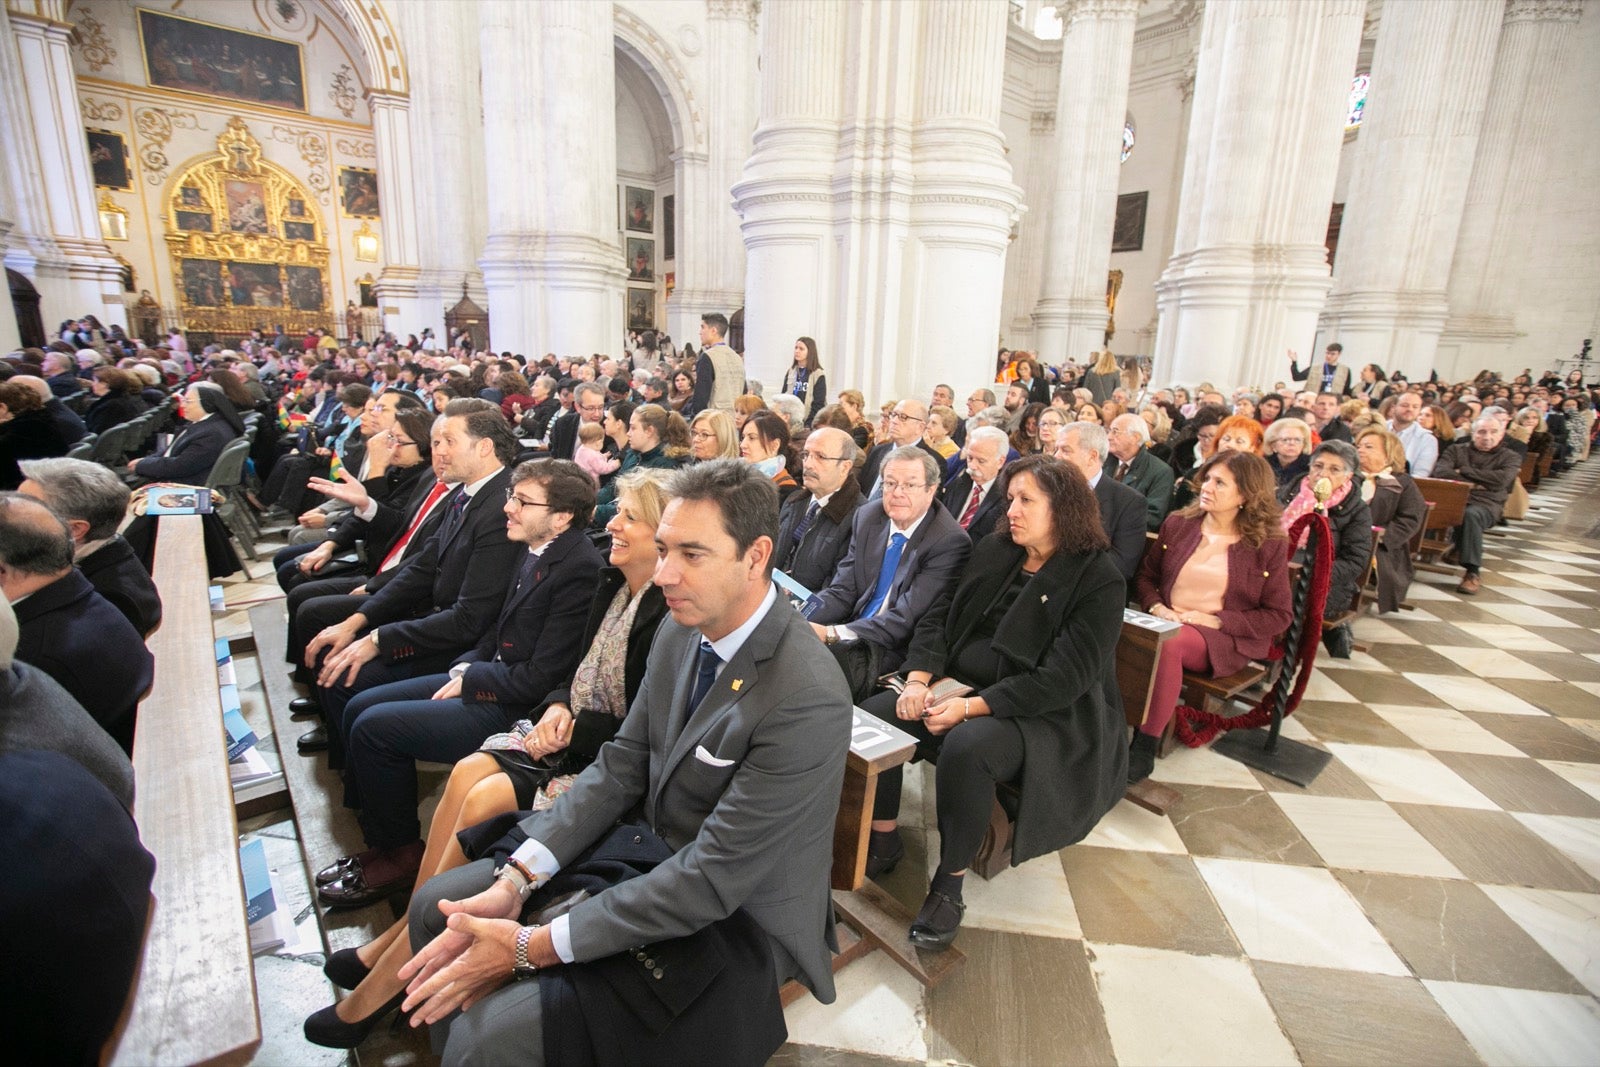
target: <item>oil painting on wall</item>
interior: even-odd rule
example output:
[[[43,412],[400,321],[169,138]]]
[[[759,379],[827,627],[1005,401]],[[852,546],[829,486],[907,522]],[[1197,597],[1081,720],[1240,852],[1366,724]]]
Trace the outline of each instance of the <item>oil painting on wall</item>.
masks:
[[[147,10],[138,11],[147,78],[149,85],[301,111],[306,111],[303,61],[298,44]]]

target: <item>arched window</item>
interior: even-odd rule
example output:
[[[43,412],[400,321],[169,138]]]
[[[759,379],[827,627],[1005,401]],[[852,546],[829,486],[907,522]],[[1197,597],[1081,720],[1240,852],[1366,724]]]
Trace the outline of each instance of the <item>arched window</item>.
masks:
[[[1346,129],[1353,129],[1359,126],[1363,120],[1371,78],[1370,74],[1360,73],[1355,76],[1352,82],[1348,100],[1347,122]]]
[[[1134,148],[1136,136],[1134,123],[1131,116],[1126,119],[1122,133],[1120,153],[1120,162],[1126,162]]]

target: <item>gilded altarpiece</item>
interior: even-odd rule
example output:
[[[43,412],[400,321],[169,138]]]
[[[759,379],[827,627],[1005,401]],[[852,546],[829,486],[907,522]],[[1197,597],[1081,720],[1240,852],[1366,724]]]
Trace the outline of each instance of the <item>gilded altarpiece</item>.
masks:
[[[263,160],[260,146],[241,118],[234,116],[217,142],[217,153],[189,164],[173,181],[166,194],[166,237],[185,328],[221,336],[242,335],[259,326],[281,323],[291,334],[329,324],[329,251],[324,226],[305,187],[281,167]]]

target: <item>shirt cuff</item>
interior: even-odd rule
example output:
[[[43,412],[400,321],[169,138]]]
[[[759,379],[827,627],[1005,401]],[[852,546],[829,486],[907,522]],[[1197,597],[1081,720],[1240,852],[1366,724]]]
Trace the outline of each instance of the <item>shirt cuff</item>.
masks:
[[[562,914],[550,922],[550,928],[552,947],[563,963],[570,964],[574,962],[574,955],[571,945],[568,914]]]
[[[365,505],[354,512],[361,520],[369,522],[375,517],[378,512],[378,503],[369,497]]]
[[[836,626],[834,629],[837,640],[841,642],[851,642],[861,639],[847,626]]]
[[[452,665],[449,669],[449,677],[453,680],[458,680],[462,678],[470,665],[467,663],[459,663]]]

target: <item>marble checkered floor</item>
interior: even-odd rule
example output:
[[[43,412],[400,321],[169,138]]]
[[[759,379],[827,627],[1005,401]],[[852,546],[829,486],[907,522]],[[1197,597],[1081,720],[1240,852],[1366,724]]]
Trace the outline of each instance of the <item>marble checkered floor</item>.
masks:
[[[1122,802],[1085,842],[985,881],[968,876],[964,966],[930,993],[878,954],[841,973],[835,1005],[804,1000],[791,1007],[783,1063],[1164,1064],[1572,1064],[1600,1062],[1600,544],[1600,461],[1592,461],[1537,492],[1530,518],[1491,536],[1483,593],[1470,599],[1453,592],[1459,576],[1421,572],[1410,597],[1417,610],[1358,620],[1356,638],[1371,648],[1347,661],[1320,660],[1308,697],[1284,733],[1328,750],[1333,759],[1311,788],[1303,790],[1205,750],[1180,750],[1158,764],[1155,777],[1183,791],[1183,801],[1165,818]],[[908,773],[908,860],[885,885],[913,910],[925,893],[933,825],[931,776]]]
[[[1204,750],[1181,749],[1159,764],[1155,775],[1184,793],[1167,818],[1121,803],[1085,842],[985,881],[969,877],[964,966],[930,994],[882,955],[867,956],[840,974],[836,1004],[803,1000],[787,1009],[790,1041],[773,1062],[787,1065],[920,1063],[1059,1064],[1600,1063],[1600,584],[1600,460],[1593,460],[1534,494],[1530,517],[1491,535],[1482,594],[1472,599],[1453,592],[1459,575],[1421,572],[1410,597],[1417,610],[1358,620],[1355,634],[1370,650],[1347,661],[1321,660],[1306,700],[1284,733],[1333,753],[1313,788],[1301,789]],[[343,1063],[345,1055],[304,1044],[298,1022],[332,998],[316,954],[258,964],[266,1042],[254,1063]],[[925,893],[933,810],[922,768],[912,769],[905,806],[909,857],[884,884],[912,910]],[[282,539],[268,537],[261,561],[224,583],[230,611],[216,621],[219,634],[249,631],[248,604],[279,595],[266,561]],[[276,845],[298,914],[315,923],[286,812],[244,826]],[[421,1043],[389,1036],[370,1041],[361,1060],[395,1067],[436,1062]],[[250,715],[260,686],[241,679]]]

